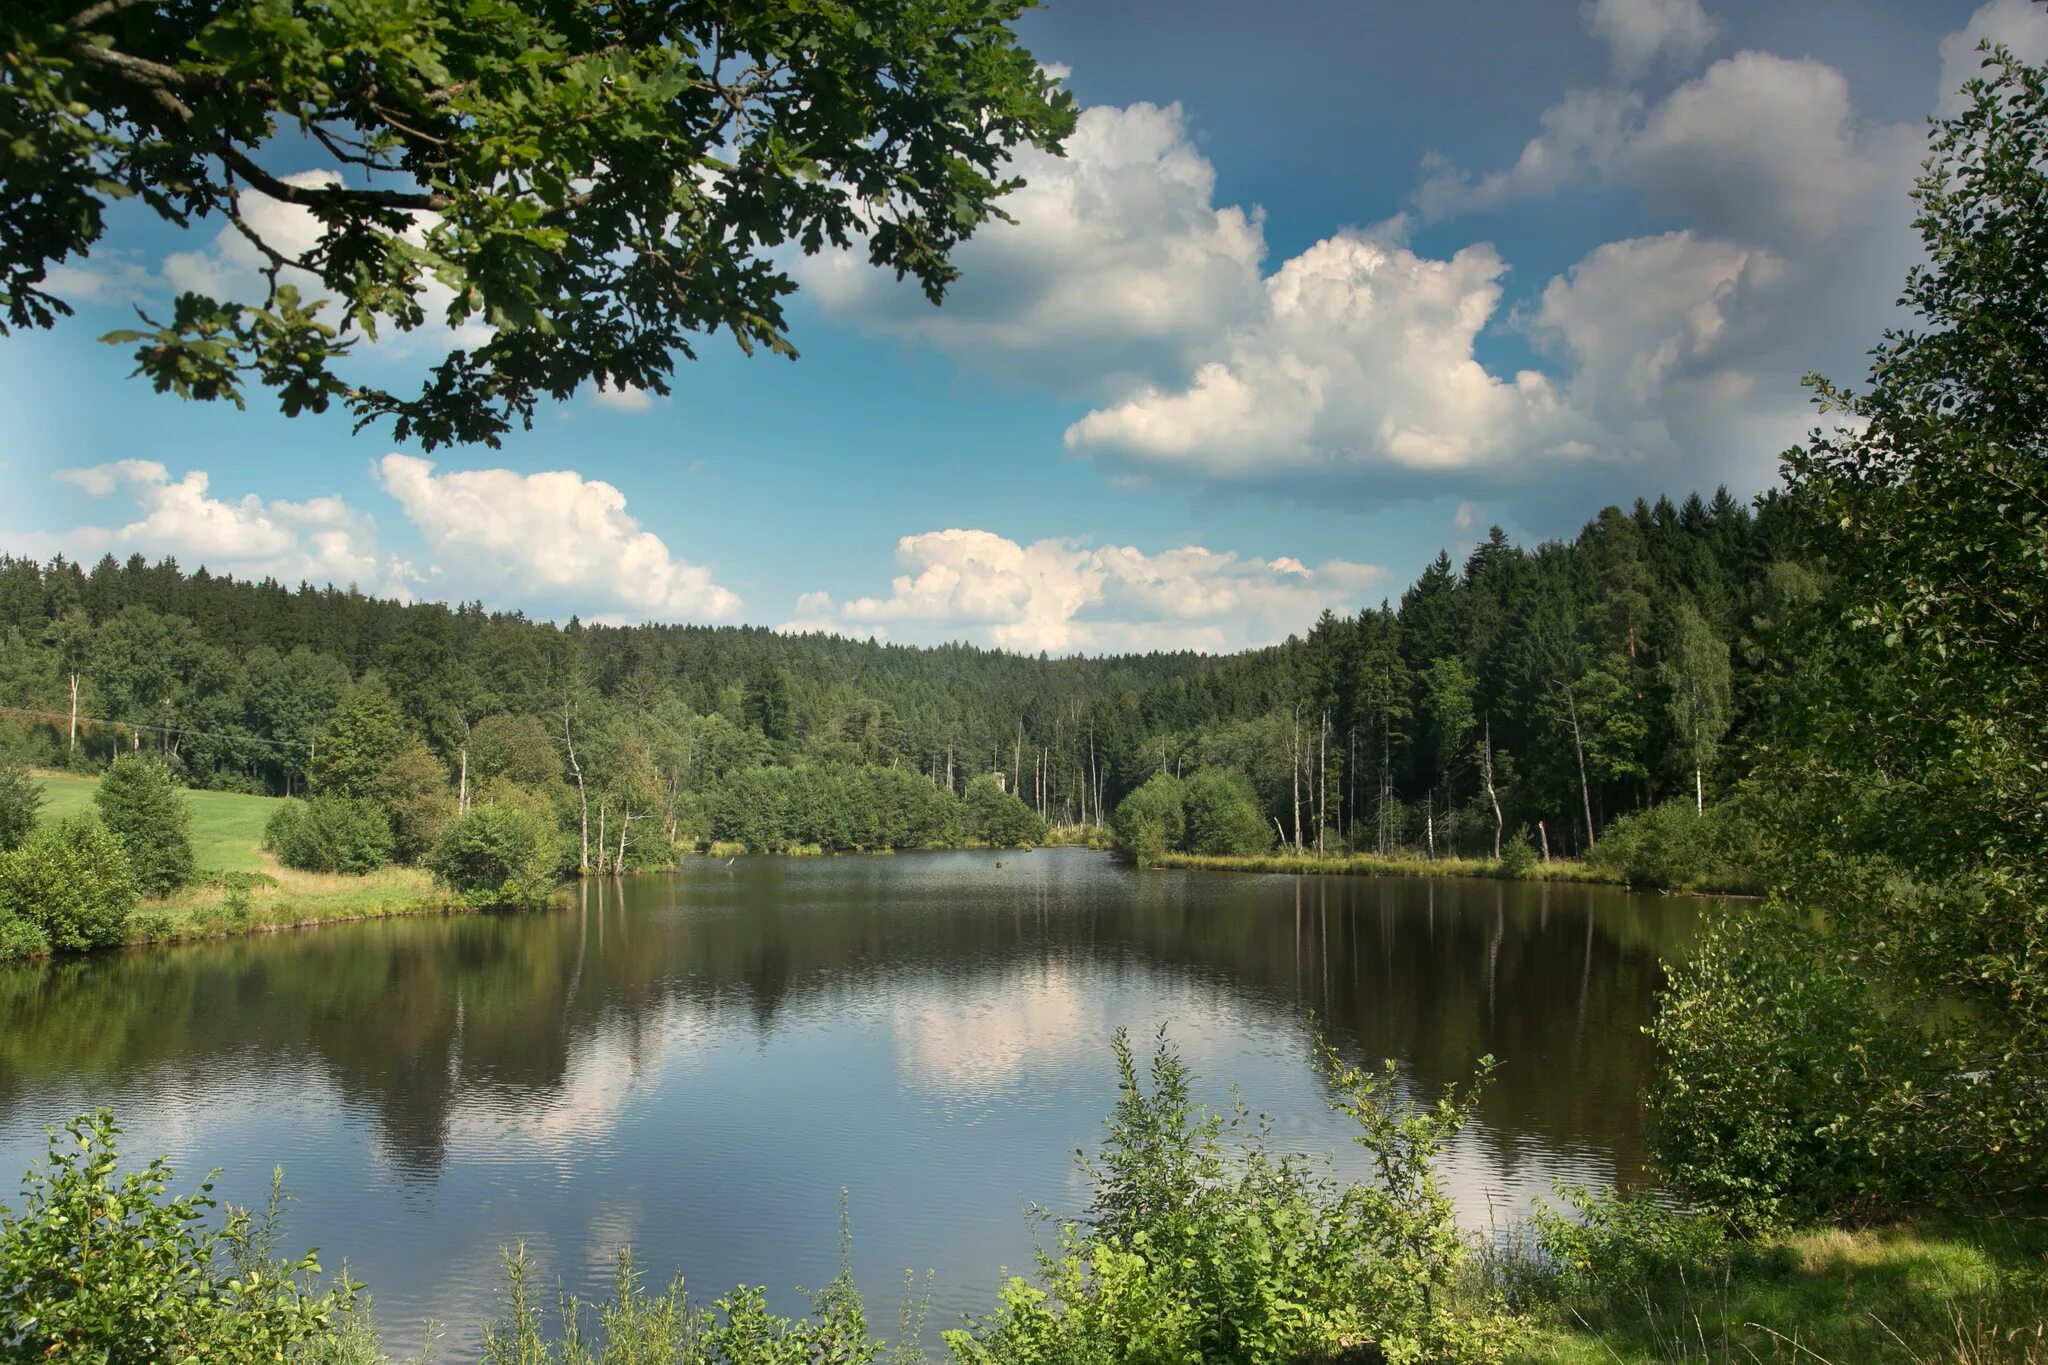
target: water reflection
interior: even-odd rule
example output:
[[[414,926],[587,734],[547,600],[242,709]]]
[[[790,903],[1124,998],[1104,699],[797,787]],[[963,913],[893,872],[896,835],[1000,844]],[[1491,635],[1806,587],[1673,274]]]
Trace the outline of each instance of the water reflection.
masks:
[[[1511,1208],[1556,1175],[1634,1181],[1643,1171],[1644,1024],[1661,961],[1688,941],[1696,913],[1687,902],[1597,889],[1488,883],[1137,873],[1081,851],[1045,851],[996,863],[980,854],[702,864],[671,878],[591,885],[567,913],[373,924],[0,971],[0,1161],[17,1171],[39,1150],[42,1127],[92,1104],[116,1104],[136,1152],[170,1150],[188,1174],[222,1165],[229,1197],[251,1198],[278,1160],[300,1198],[294,1229],[372,1283],[385,1316],[406,1333],[431,1314],[459,1347],[488,1309],[495,1247],[525,1237],[572,1289],[602,1278],[613,1246],[632,1240],[648,1267],[680,1267],[702,1286],[820,1284],[831,1272],[837,1190],[849,1190],[862,1282],[886,1289],[906,1266],[941,1268],[935,1322],[983,1302],[995,1269],[1029,1254],[1022,1204],[1076,1205],[1071,1150],[1093,1142],[1113,1093],[1106,1036],[1165,1022],[1217,1097],[1233,1082],[1300,1147],[1329,1152],[1345,1143],[1308,1062],[1311,1014],[1353,1056],[1398,1058],[1425,1092],[1461,1078],[1489,1051],[1503,1066],[1453,1164],[1462,1205]]]

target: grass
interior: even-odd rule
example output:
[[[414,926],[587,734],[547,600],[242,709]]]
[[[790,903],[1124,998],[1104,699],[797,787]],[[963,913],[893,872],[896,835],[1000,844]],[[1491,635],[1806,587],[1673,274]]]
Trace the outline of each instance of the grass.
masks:
[[[282,798],[202,790],[186,790],[198,881],[161,900],[145,901],[129,919],[130,942],[164,942],[396,916],[453,912],[464,908],[420,868],[388,867],[366,875],[322,874],[287,869],[262,848],[263,830]],[[42,819],[50,822],[91,809],[97,778],[39,772],[45,795]]]
[[[225,872],[257,872],[269,870],[261,847],[265,824],[281,803],[281,798],[202,790],[189,790],[185,793],[192,817],[191,834],[196,862],[202,875],[215,875]],[[41,818],[47,823],[91,809],[99,779],[68,774],[38,773],[46,797]]]
[[[2033,1365],[2048,1363],[2048,1243],[2038,1223],[1998,1221],[1951,1228],[1907,1226],[1849,1231],[1831,1228],[1740,1246],[1721,1267],[1672,1270],[1647,1287],[1600,1302],[1552,1306],[1537,1313],[1547,1322],[1522,1358],[1534,1365],[1663,1365],[1668,1362],[1778,1362],[1826,1365],[1895,1362],[1904,1365]]]
[[[1490,859],[1446,857],[1432,859],[1418,856],[1380,856],[1369,854],[1294,855],[1285,853],[1242,857],[1169,853],[1153,858],[1151,866],[1202,870],[1302,874],[1438,877],[1451,876],[1502,878],[1505,874],[1500,863]],[[1558,859],[1534,864],[1521,880],[1621,884],[1621,877],[1614,871],[1581,862]]]

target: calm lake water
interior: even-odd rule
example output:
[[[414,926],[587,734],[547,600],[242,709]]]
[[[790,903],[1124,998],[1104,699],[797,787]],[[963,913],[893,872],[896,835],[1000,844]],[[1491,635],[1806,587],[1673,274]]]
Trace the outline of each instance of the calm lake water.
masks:
[[[286,1245],[314,1245],[370,1285],[389,1348],[409,1352],[429,1319],[442,1325],[439,1355],[462,1356],[495,1305],[499,1248],[519,1240],[572,1292],[601,1292],[621,1244],[658,1280],[679,1269],[705,1298],[741,1282],[766,1284],[784,1309],[834,1273],[841,1189],[853,1220],[853,1267],[879,1322],[892,1325],[904,1270],[933,1271],[932,1328],[987,1306],[1000,1267],[1027,1267],[1034,1233],[1027,1206],[1077,1213],[1088,1198],[1073,1166],[1114,1100],[1111,1031],[1168,1029],[1214,1102],[1236,1085],[1288,1145],[1358,1166],[1309,1058],[1316,1020],[1351,1055],[1398,1059],[1418,1092],[1431,1097],[1491,1052],[1502,1068],[1451,1163],[1459,1207],[1477,1226],[1512,1219],[1555,1180],[1642,1180],[1648,1014],[1663,962],[1691,939],[1695,903],[1600,888],[1425,880],[1139,872],[1083,850],[1044,850],[1002,858],[980,853],[694,863],[678,875],[585,887],[581,908],[543,915],[393,921],[0,970],[0,1180],[7,1184],[45,1149],[44,1128],[97,1105],[116,1109],[131,1157],[170,1153],[186,1187],[217,1166],[225,1198],[258,1203],[279,1163],[292,1193]]]

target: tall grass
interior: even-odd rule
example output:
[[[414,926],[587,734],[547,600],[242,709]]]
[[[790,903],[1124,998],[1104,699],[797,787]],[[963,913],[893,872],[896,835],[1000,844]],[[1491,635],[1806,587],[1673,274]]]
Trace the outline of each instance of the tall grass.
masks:
[[[1450,857],[1430,858],[1409,855],[1383,856],[1358,853],[1319,855],[1310,852],[1239,856],[1200,855],[1169,852],[1154,856],[1150,865],[1163,868],[1314,875],[1511,878],[1501,862],[1490,859]],[[1520,876],[1519,880],[1623,884],[1619,873],[1610,869],[1562,859],[1536,863]]]

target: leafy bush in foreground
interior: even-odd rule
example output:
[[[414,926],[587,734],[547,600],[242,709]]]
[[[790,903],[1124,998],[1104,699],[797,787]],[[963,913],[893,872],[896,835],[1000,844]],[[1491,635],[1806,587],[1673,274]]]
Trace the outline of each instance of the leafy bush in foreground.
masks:
[[[308,801],[288,800],[270,817],[265,829],[265,843],[287,867],[309,872],[365,874],[385,865],[392,860],[393,840],[390,824],[380,807],[371,799],[326,795]]]
[[[1056,1249],[1040,1252],[1038,1285],[1014,1278],[1003,1287],[996,1312],[946,1339],[961,1365],[1037,1365],[1057,1361],[1185,1361],[1282,1362],[1328,1358],[1369,1342],[1385,1360],[1502,1360],[1519,1337],[1519,1323],[1490,1298],[1465,1298],[1467,1249],[1433,1163],[1470,1114],[1471,1093],[1448,1097],[1432,1108],[1404,1111],[1389,1102],[1392,1074],[1359,1072],[1326,1052],[1323,1059],[1341,1108],[1361,1121],[1360,1142],[1372,1153],[1373,1179],[1346,1187],[1300,1156],[1272,1154],[1264,1127],[1238,1110],[1222,1115],[1191,1102],[1189,1073],[1162,1035],[1144,1087],[1126,1036],[1115,1039],[1121,1092],[1103,1151],[1091,1169],[1096,1185],[1091,1224],[1064,1224]]]
[[[29,955],[54,949],[78,951],[121,943],[127,920],[137,900],[137,888],[122,847],[95,814],[84,813],[34,831],[16,850],[0,855],[0,957]]]
[[[1974,1154],[1996,1145],[1999,1106],[1985,1076],[1970,1073],[1920,1022],[1893,1013],[1861,975],[1841,959],[1832,940],[1779,904],[1713,919],[1689,960],[1675,965],[1651,1034],[1665,1059],[1651,1090],[1653,1149],[1662,1171],[1681,1191],[1747,1232],[1822,1219],[1864,1221],[1971,1194],[1980,1165]]]
[[[530,811],[510,806],[480,805],[447,827],[425,864],[469,905],[486,908],[535,908],[545,905],[557,883],[562,854],[560,835],[548,821]]]
[[[160,1365],[164,1362],[203,1361],[232,1365],[296,1358],[333,1337],[356,1305],[357,1289],[346,1281],[322,1294],[315,1291],[320,1265],[311,1254],[290,1263],[273,1263],[268,1248],[275,1217],[259,1220],[230,1207],[223,1229],[202,1232],[198,1225],[215,1206],[209,1183],[188,1195],[165,1198],[173,1173],[161,1157],[140,1172],[118,1175],[117,1128],[108,1112],[76,1119],[51,1138],[47,1165],[27,1173],[19,1214],[0,1204],[0,1347],[19,1360],[93,1361],[96,1365]]]

